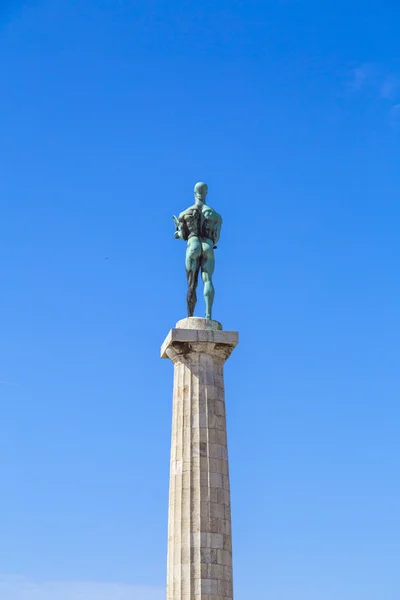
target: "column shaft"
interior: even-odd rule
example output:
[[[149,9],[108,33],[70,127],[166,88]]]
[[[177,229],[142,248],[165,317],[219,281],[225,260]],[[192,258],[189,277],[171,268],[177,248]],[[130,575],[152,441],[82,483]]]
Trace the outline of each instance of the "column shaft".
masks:
[[[231,332],[192,331],[185,337],[191,341],[168,343],[166,353],[174,362],[174,382],[169,504],[167,583],[167,600],[233,600],[231,513],[223,364],[237,342],[225,341]]]

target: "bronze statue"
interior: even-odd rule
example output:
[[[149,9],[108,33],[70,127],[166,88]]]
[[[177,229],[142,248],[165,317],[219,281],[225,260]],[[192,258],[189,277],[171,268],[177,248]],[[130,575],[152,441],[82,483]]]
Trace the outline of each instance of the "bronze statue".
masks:
[[[208,190],[207,184],[200,182],[194,186],[194,193],[195,203],[180,214],[178,218],[173,216],[176,227],[175,238],[187,241],[186,260],[186,271],[188,283],[187,302],[188,317],[193,316],[197,300],[196,290],[198,283],[198,276],[200,269],[204,287],[204,295],[206,306],[205,319],[212,319],[212,309],[215,292],[212,277],[215,267],[214,250],[219,239],[222,222],[222,218],[216,211],[206,204],[206,198]]]

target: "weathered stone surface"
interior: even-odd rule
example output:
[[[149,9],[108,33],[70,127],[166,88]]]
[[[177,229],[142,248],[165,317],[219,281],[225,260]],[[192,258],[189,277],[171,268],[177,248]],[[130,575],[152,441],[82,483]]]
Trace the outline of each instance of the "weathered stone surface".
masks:
[[[232,550],[228,455],[226,429],[223,365],[238,342],[238,334],[234,332],[224,332],[219,322],[191,317],[178,322],[177,326],[169,333],[161,349],[161,356],[174,361],[174,383],[169,508],[167,584],[167,600],[233,600],[232,573]]]

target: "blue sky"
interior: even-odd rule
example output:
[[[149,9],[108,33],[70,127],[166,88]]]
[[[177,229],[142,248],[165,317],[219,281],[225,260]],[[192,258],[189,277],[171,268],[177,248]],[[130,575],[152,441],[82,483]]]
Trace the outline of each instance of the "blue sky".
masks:
[[[399,370],[400,62],[399,30],[400,8],[395,2],[276,0],[221,1],[29,0],[2,2],[0,10],[0,191],[1,195],[0,478],[0,598],[4,600],[159,600],[164,598],[172,379],[172,365],[159,359],[159,347],[169,330],[185,313],[184,243],[174,240],[172,217],[191,203],[193,183],[204,179],[209,185],[209,203],[223,215],[224,224],[216,258],[214,317],[240,333],[241,343],[225,367],[232,485],[236,600],[397,600],[400,596]]]

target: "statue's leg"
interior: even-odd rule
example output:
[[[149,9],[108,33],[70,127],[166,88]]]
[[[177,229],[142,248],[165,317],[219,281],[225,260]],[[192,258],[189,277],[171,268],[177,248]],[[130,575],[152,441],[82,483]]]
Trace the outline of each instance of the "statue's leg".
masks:
[[[202,256],[201,260],[202,278],[204,285],[204,295],[206,307],[205,319],[212,319],[212,310],[215,292],[212,280],[212,276],[214,272],[215,265],[214,252],[212,244],[207,242],[202,242]]]
[[[200,267],[201,251],[201,243],[197,237],[189,238],[186,254],[186,271],[188,283],[187,300],[187,308],[188,316],[190,317],[194,315],[195,308],[197,301],[196,291],[198,283],[198,276]]]

